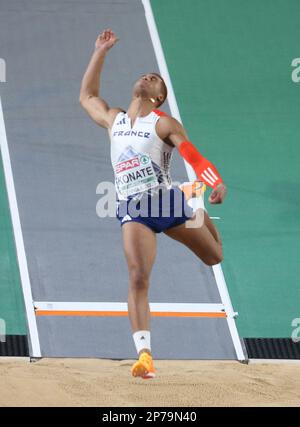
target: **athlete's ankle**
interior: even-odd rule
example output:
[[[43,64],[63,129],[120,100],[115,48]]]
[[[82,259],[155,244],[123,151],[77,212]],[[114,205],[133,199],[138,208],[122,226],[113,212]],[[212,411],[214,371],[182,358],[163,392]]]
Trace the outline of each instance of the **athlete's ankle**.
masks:
[[[139,355],[140,355],[142,351],[147,351],[150,355],[151,353],[151,334],[149,330],[141,330],[134,332],[133,337],[133,338],[138,356]]]
[[[152,358],[152,354],[150,350],[148,349],[143,349],[139,352],[138,357],[139,357],[144,353],[146,353],[150,355]]]

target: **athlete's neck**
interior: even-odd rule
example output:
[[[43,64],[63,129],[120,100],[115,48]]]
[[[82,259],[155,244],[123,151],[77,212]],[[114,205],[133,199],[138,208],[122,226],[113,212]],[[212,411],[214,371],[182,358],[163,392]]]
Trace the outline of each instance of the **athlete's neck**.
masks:
[[[154,102],[149,99],[142,98],[138,97],[134,97],[136,98],[133,98],[127,110],[127,114],[131,119],[133,123],[137,117],[144,117],[150,114],[150,113],[156,106]]]

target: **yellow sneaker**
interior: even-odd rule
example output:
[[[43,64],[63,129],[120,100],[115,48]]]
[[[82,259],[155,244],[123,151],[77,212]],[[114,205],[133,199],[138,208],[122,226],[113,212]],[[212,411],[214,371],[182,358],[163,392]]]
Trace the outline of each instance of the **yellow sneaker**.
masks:
[[[140,356],[138,361],[132,366],[131,371],[132,375],[135,377],[140,377],[144,379],[150,379],[155,377],[155,371],[152,356],[146,352],[143,352]]]

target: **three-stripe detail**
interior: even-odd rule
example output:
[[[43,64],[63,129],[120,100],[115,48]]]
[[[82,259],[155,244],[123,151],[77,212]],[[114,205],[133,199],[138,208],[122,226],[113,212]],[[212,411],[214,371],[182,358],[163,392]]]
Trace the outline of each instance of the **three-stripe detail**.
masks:
[[[219,182],[220,178],[216,176],[216,175],[210,167],[208,167],[202,172],[201,176],[205,182],[206,182],[213,187],[214,187],[217,182],[218,180]]]

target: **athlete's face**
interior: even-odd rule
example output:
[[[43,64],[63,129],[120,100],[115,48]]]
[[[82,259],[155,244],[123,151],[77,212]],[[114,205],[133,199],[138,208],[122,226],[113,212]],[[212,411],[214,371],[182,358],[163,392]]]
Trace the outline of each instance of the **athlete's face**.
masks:
[[[135,83],[133,91],[134,95],[137,95],[145,97],[151,97],[155,99],[155,101],[163,101],[164,97],[162,89],[163,80],[157,75],[152,73],[150,73],[141,76]]]

